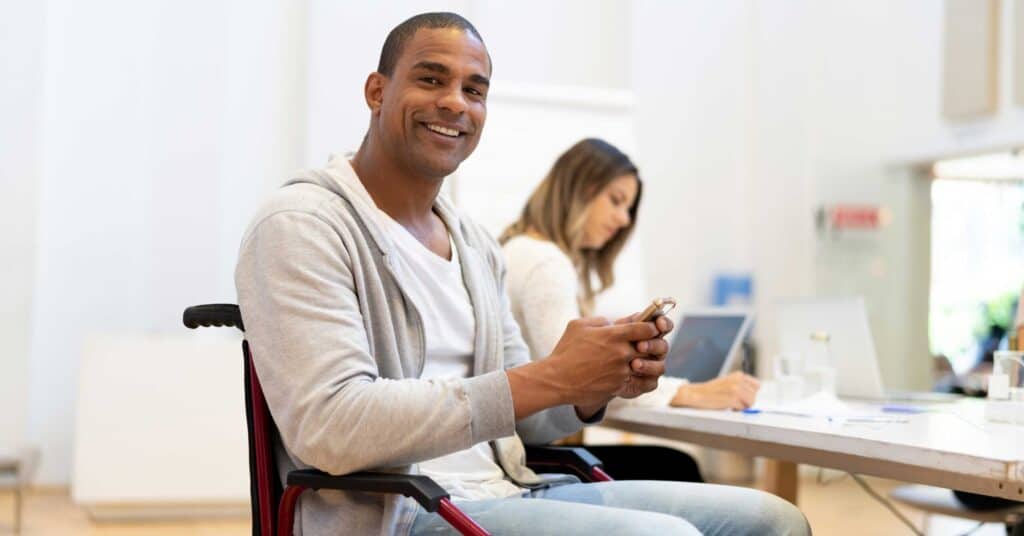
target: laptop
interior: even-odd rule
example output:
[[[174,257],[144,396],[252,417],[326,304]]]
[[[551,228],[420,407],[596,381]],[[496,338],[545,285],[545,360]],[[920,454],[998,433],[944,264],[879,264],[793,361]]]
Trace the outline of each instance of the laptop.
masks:
[[[779,343],[780,351],[784,353],[798,353],[806,358],[810,355],[821,356],[825,350],[823,343],[812,338],[812,334],[827,334],[830,361],[836,369],[836,392],[841,397],[881,400],[885,397],[873,339],[871,335],[863,299],[859,297],[798,300],[780,302],[777,308]]]
[[[676,315],[674,333],[665,362],[666,367],[665,376],[684,378],[692,382],[702,382],[717,378],[739,367],[740,349],[749,331],[753,317],[752,312],[733,308],[685,309]]]
[[[824,350],[822,342],[813,339],[811,334],[827,334],[830,359],[836,370],[836,392],[841,397],[886,401],[936,402],[954,400],[958,396],[945,393],[923,392],[888,392],[884,390],[877,356],[863,298],[859,297],[842,298],[824,298],[782,301],[777,304],[778,333],[781,352],[794,352],[806,356],[812,353],[822,354]]]

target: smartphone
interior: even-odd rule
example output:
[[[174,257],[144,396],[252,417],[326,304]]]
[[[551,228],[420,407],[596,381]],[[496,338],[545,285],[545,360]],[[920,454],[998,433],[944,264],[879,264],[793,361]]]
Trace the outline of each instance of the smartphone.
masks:
[[[655,298],[648,307],[641,312],[639,321],[645,322],[654,320],[656,317],[666,315],[676,307],[677,303],[675,299],[670,297]]]

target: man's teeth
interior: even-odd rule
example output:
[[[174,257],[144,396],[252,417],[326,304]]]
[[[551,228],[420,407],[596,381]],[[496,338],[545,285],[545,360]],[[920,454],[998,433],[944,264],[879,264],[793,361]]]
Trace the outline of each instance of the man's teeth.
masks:
[[[461,133],[457,130],[431,124],[427,124],[426,126],[429,130],[448,136],[452,137],[456,137]]]

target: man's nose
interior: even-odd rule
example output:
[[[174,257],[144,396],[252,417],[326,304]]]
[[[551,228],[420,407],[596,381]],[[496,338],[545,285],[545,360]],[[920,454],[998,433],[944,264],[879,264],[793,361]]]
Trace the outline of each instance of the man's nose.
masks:
[[[448,87],[438,102],[438,106],[457,114],[461,114],[466,111],[468,105],[460,84],[454,86]]]

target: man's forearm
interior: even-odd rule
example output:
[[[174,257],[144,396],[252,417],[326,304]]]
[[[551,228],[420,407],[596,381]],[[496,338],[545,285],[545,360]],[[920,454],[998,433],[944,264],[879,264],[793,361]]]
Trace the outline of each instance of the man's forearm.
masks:
[[[566,391],[558,378],[554,378],[551,370],[542,360],[506,370],[513,400],[515,415],[517,421],[549,408],[569,403]]]

